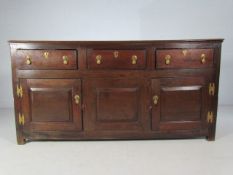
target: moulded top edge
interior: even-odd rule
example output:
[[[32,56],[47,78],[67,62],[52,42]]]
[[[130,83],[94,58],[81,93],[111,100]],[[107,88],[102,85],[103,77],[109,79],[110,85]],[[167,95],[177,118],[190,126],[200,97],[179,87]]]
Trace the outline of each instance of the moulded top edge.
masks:
[[[189,39],[171,40],[114,40],[116,41],[111,40],[91,41],[92,40],[80,41],[70,40],[72,41],[64,40],[65,41],[57,40],[10,40],[7,42],[12,43],[46,43],[50,44],[55,43],[78,43],[76,44],[81,43],[79,44],[84,43],[84,44],[93,43],[147,43],[145,44],[154,43],[160,43],[175,42],[179,43],[180,42],[222,42],[225,40],[222,38],[215,38],[211,39]]]

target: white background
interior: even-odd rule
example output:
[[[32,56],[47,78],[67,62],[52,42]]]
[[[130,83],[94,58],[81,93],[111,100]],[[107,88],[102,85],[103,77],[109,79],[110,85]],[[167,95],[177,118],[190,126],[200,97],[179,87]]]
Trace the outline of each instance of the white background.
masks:
[[[33,40],[145,40],[168,39],[183,39],[224,38],[222,53],[222,58],[220,84],[219,103],[222,105],[228,105],[233,104],[233,67],[233,0],[135,0],[62,0],[35,0],[0,0],[0,98],[0,108],[4,108],[13,107],[13,102],[11,82],[11,69],[8,40],[12,39]]]

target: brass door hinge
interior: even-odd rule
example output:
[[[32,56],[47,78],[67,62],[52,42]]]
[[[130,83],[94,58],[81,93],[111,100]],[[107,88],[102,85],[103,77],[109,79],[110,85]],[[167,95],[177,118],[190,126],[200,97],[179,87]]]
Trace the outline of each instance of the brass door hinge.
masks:
[[[19,113],[18,118],[19,125],[24,125],[25,122],[25,118],[23,114]]]
[[[215,83],[209,83],[209,94],[210,96],[214,96],[215,92]]]
[[[213,123],[214,119],[214,116],[212,111],[208,111],[207,116],[207,123]]]
[[[20,98],[24,97],[23,96],[23,89],[21,85],[17,85],[16,90],[17,96]]]

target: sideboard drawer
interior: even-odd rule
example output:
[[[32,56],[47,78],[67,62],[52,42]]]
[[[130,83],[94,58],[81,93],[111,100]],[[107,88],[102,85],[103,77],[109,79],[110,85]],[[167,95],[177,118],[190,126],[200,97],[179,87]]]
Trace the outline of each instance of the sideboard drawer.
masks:
[[[19,50],[18,49],[17,54],[20,59],[16,60],[19,62],[19,67],[22,69],[76,69],[77,67],[77,63],[76,56],[77,58],[76,51],[77,50]]]
[[[88,68],[91,69],[145,69],[146,63],[146,54],[145,50],[89,50],[88,53]]]
[[[157,50],[156,55],[156,68],[166,69],[167,68],[204,68],[213,66],[213,50],[211,49],[168,49],[164,50]]]

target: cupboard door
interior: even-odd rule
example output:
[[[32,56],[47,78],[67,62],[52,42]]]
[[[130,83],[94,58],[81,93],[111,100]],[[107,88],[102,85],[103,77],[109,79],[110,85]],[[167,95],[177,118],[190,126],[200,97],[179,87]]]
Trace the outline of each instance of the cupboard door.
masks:
[[[205,127],[205,118],[207,111],[206,112],[207,106],[207,88],[205,84],[205,80],[202,78],[198,78],[167,78],[159,80],[160,79],[153,79],[152,82],[152,130],[175,130],[198,129]]]
[[[147,116],[145,110],[146,101],[143,95],[145,92],[145,88],[146,88],[144,80],[120,79],[90,79],[88,80],[84,80],[84,103],[86,107],[84,117],[84,125],[85,129],[90,130],[111,130],[117,131],[128,130],[133,131],[138,130],[142,130],[148,122],[146,122]]]
[[[24,127],[26,130],[39,131],[59,131],[78,130],[82,130],[81,103],[81,81],[74,79],[24,79],[20,81],[23,86],[24,92],[22,104],[22,110],[25,117],[25,123]]]

